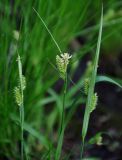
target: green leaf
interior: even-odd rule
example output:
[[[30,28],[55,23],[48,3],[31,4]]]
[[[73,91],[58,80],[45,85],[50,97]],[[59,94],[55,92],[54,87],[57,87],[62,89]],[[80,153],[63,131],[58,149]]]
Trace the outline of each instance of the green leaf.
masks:
[[[25,122],[24,121],[24,126],[23,126],[25,131],[26,131],[33,136],[38,139],[43,146],[48,149],[49,149],[49,145],[48,141],[45,136],[41,134],[41,133],[37,131],[29,124]],[[20,125],[20,120],[15,114],[11,114],[10,117],[12,120],[13,121],[18,125],[19,123]]]
[[[96,52],[94,61],[93,66],[92,74],[91,74],[89,86],[88,95],[86,105],[85,113],[83,121],[82,136],[82,141],[81,156],[81,160],[83,156],[84,143],[88,128],[89,121],[91,112],[91,106],[93,98],[92,98],[94,95],[95,81],[96,83],[97,70],[99,58],[100,51],[100,47],[102,34],[103,18],[103,5],[102,7],[101,18],[100,22],[100,26],[98,39]]]
[[[24,130],[25,130],[33,136],[39,140],[42,144],[43,145],[48,149],[49,149],[49,144],[45,136],[44,136],[33,128],[32,126],[27,123],[24,123]]]
[[[88,97],[87,99],[85,113],[83,122],[82,137],[83,142],[85,138],[87,133],[90,116],[91,107],[90,109],[90,107],[92,102],[92,98],[94,94],[95,81],[96,81],[97,70],[99,58],[100,50],[101,39],[102,33],[103,17],[103,8],[102,6],[102,11],[101,15],[100,26],[98,39],[96,52],[94,61],[92,74],[90,80],[88,93]]]
[[[121,88],[122,88],[122,84],[118,83],[117,80],[115,80],[112,78],[105,76],[99,75],[101,76],[97,76],[96,81],[97,82],[104,82],[102,81],[107,82],[108,82],[113,84]]]
[[[36,10],[34,7],[33,9],[37,15],[39,19],[40,19],[47,31],[51,37],[53,41],[61,54],[62,52],[62,51],[54,37],[51,32],[42,18]]]

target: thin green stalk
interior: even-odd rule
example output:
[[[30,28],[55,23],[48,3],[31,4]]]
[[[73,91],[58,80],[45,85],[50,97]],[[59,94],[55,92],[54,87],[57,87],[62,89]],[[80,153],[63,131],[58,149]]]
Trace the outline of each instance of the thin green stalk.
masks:
[[[24,153],[23,155],[24,149],[24,142],[23,131],[24,117],[24,108],[21,104],[20,108],[19,112],[20,110],[20,118],[21,132],[21,160],[25,159],[24,158]]]
[[[34,7],[33,9],[43,24],[51,37],[58,49],[61,54],[62,52],[59,46],[54,37],[48,28],[46,24],[42,18],[36,10]]]
[[[61,120],[59,134],[59,139],[57,147],[55,156],[55,160],[59,160],[60,158],[62,147],[63,140],[65,127],[64,121],[65,115],[65,101],[66,97],[67,85],[67,70],[65,74],[64,87],[63,100],[63,104],[62,111]],[[60,53],[63,53],[60,48],[54,37],[44,21],[37,11],[36,11],[34,7],[33,9],[43,24],[51,37],[54,42]],[[67,61],[72,57],[68,55],[66,56],[69,56],[65,58],[68,58]],[[64,68],[67,67],[68,63],[62,65],[65,65],[63,66]]]
[[[23,130],[24,126],[23,128],[24,124],[24,105],[23,101],[24,103],[23,89],[22,74],[22,66],[19,54],[18,55],[18,66],[19,74],[20,88],[21,100],[20,111],[19,109],[20,113],[20,118],[21,132],[21,160],[25,159],[24,158],[24,144],[23,141],[24,143]]]
[[[81,160],[82,160],[83,156],[84,148],[84,141],[82,141],[81,150]]]
[[[63,99],[62,113],[61,118],[61,122],[59,134],[59,139],[56,152],[55,156],[55,160],[59,160],[60,159],[63,142],[64,134],[65,127],[64,123],[65,115],[65,105],[66,99],[67,85],[67,72],[65,78],[64,82],[64,86]]]
[[[64,109],[65,111],[65,101],[66,97],[67,85],[67,74],[66,74],[64,83],[64,87],[63,100],[63,106],[62,111],[61,124],[60,131],[62,131],[64,123],[64,118],[65,114]]]
[[[92,74],[90,80],[89,88],[88,93],[88,97],[87,99],[85,113],[83,122],[82,137],[82,142],[84,145],[86,135],[87,133],[89,123],[91,111],[92,98],[94,94],[95,83],[97,74],[98,61],[99,61],[100,48],[101,40],[102,32],[103,16],[103,6],[102,9],[101,15],[100,26],[98,39],[96,52],[94,62]],[[82,151],[84,147],[85,146],[82,146]],[[81,155],[81,160],[82,160],[82,156]],[[82,154],[83,156],[83,153]]]

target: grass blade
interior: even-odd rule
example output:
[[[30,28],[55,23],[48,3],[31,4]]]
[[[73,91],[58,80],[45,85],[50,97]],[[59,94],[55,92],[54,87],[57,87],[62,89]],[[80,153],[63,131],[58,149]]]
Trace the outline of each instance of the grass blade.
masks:
[[[103,76],[101,75],[96,77],[96,82],[103,82],[103,81],[111,83],[121,88],[122,88],[122,84],[119,83],[115,80],[107,76]]]
[[[42,18],[36,10],[34,7],[33,9],[43,24],[51,37],[58,49],[61,54],[62,52],[59,46],[54,37],[50,31],[46,24]]]

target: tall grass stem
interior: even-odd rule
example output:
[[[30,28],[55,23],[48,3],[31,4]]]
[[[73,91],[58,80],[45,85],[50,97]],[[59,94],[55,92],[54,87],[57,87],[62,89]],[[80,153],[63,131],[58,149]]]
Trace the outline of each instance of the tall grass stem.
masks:
[[[24,143],[23,130],[24,126],[23,128],[24,124],[24,102],[23,89],[22,74],[22,66],[19,54],[18,55],[18,65],[19,75],[20,87],[21,99],[22,97],[21,102],[22,100],[20,107],[20,111],[19,109],[20,113],[20,118],[21,132],[21,160],[24,160]]]
[[[100,51],[101,40],[102,34],[103,18],[103,5],[102,7],[101,16],[100,23],[99,34],[98,36],[97,47],[95,55],[93,68],[92,70],[92,74],[91,74],[89,86],[87,99],[85,112],[83,121],[82,136],[82,141],[85,142],[85,138],[87,133],[89,123],[91,111],[91,106],[94,93],[95,84],[96,80],[97,72],[98,63],[99,59]],[[81,147],[84,148],[84,146]]]

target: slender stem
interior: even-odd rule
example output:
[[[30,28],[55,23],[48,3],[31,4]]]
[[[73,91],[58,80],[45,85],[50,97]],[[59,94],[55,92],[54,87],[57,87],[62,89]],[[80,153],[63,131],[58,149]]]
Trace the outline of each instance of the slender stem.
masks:
[[[55,39],[51,32],[42,18],[36,10],[34,7],[33,9],[41,21],[45,27],[47,31],[51,37],[58,49],[60,53],[62,53],[61,49]]]
[[[63,100],[63,104],[62,113],[61,122],[60,133],[60,135],[63,129],[64,124],[65,110],[65,102],[67,89],[67,72],[66,74],[64,83],[64,87]]]
[[[83,122],[82,135],[83,143],[84,143],[85,139],[88,129],[89,121],[90,119],[91,109],[90,107],[92,103],[92,97],[94,93],[95,84],[97,73],[98,62],[99,60],[100,48],[102,33],[103,17],[103,7],[102,5],[101,16],[100,25],[98,39],[96,52],[95,56],[94,63],[91,75],[89,86],[88,94],[87,99],[85,112]],[[82,146],[82,155],[83,153],[84,144]]]
[[[81,147],[81,151],[80,160],[84,159],[83,158],[84,146],[85,139],[83,139],[82,142]]]
[[[23,155],[24,151],[24,140],[23,131],[24,117],[24,108],[22,104],[20,108],[21,116],[21,160],[25,159],[24,158],[24,153]]]
[[[65,103],[66,99],[67,85],[67,73],[66,73],[64,82],[64,86],[63,101],[62,111],[61,120],[59,134],[59,140],[56,152],[55,156],[55,160],[59,160],[60,158],[62,148],[63,142],[64,133],[65,127],[64,123],[65,115]]]
[[[23,132],[24,118],[24,102],[23,89],[22,74],[22,66],[19,54],[18,55],[18,65],[19,75],[20,87],[20,91],[22,100],[20,108],[20,121],[21,135],[21,160],[24,160],[24,144],[23,146],[24,142]]]

